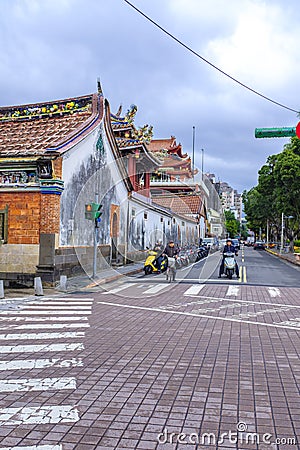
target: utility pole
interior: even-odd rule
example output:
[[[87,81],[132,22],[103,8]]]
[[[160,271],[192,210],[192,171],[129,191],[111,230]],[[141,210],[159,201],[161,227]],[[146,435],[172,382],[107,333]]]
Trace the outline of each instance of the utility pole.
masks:
[[[192,163],[193,177],[193,181],[194,179],[194,171],[195,155],[195,126],[193,126],[193,138],[192,143],[193,141],[192,148]]]
[[[94,220],[94,238],[93,257],[93,272],[92,276],[94,280],[95,279],[97,274],[97,250],[98,232],[98,225],[96,217]],[[99,200],[99,194],[97,193],[95,193],[95,203],[98,204]]]
[[[281,238],[280,253],[283,253],[283,249],[284,235],[284,214],[282,211],[281,224]]]

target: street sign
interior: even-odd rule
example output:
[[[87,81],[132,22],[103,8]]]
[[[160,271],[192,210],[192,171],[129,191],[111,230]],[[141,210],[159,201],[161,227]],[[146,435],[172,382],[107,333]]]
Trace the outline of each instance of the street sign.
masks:
[[[291,137],[296,135],[296,127],[281,127],[279,128],[255,128],[255,137],[258,138],[263,138],[282,137]],[[299,136],[300,134],[300,127],[299,129]]]

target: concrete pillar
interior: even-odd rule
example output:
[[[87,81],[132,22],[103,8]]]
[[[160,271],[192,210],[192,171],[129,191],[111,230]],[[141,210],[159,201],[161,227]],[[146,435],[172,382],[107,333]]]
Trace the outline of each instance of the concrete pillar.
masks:
[[[44,295],[43,292],[42,282],[40,277],[35,277],[34,280],[34,287],[35,295],[38,296],[42,296]]]
[[[0,280],[0,299],[1,299],[5,298],[4,291],[4,284],[3,280]]]

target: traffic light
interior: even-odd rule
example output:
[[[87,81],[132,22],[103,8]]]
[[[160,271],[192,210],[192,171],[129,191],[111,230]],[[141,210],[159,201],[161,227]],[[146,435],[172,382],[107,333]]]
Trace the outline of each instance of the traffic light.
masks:
[[[101,210],[103,206],[102,204],[92,203],[94,202],[85,205],[85,218],[89,220],[96,220],[99,222],[101,221],[100,216],[101,218],[102,212]]]

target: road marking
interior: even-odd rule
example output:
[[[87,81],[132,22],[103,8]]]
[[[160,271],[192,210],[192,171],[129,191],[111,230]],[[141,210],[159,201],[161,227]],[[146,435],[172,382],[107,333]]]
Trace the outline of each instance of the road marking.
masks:
[[[0,340],[24,340],[28,339],[29,340],[50,339],[71,338],[85,337],[85,332],[56,332],[58,333],[52,332],[54,333],[28,333],[16,334],[12,333],[8,334],[0,334]]]
[[[79,412],[74,406],[66,405],[62,405],[58,406],[51,406],[29,407],[20,407],[0,408],[0,426],[9,425],[34,424],[59,423],[73,423],[79,421]]]
[[[244,266],[243,269],[244,283],[247,283],[247,277],[246,266]]]
[[[103,295],[114,294],[119,292],[123,290],[131,287],[134,286],[134,283],[125,283],[124,285],[117,287],[109,291],[104,292],[100,293]]]
[[[54,358],[52,359],[42,359],[20,360],[4,361],[0,361],[0,371],[14,370],[31,369],[40,369],[52,367],[63,368],[76,367],[80,367],[84,366],[81,358],[64,359]]]
[[[92,301],[86,302],[81,302],[83,301],[78,302],[70,301],[72,302],[54,301],[49,301],[41,302],[34,301],[26,303],[26,306],[30,305],[37,305],[37,304],[42,307],[47,306],[55,306],[53,305],[62,306],[68,306],[66,307],[72,306],[74,309],[78,307],[76,306],[80,306],[82,308],[84,306],[87,308],[91,308],[93,304],[93,302]]]
[[[26,345],[16,345],[0,346],[0,354],[7,353],[34,353],[43,351],[44,352],[49,352],[70,351],[83,350],[84,348],[83,343],[61,343],[59,344],[48,344]]]
[[[127,305],[108,302],[98,301],[98,304],[108,305],[112,307],[116,307],[123,308],[141,310],[153,312],[157,312],[184,316],[211,319],[219,321],[223,321],[239,323],[245,323],[253,325],[274,328],[279,328],[286,329],[295,330],[295,327],[286,326],[269,323],[237,319],[228,317],[211,316],[211,315],[195,313],[176,311],[172,311],[164,309],[139,306]]]
[[[82,310],[86,311],[85,310],[89,311],[91,310],[91,306],[84,306],[78,305],[80,306],[67,305],[67,304],[59,306],[58,305],[54,306],[42,303],[37,305],[35,304],[26,304],[24,309],[28,309],[31,311],[35,309],[39,309],[41,311],[55,310],[55,311],[63,309],[66,310],[77,310],[75,311]]]
[[[63,377],[61,378],[51,378],[23,379],[18,379],[0,380],[0,392],[5,393],[3,392],[38,391],[57,390],[61,390],[65,389],[68,390],[72,390],[76,389],[76,379],[73,377]]]
[[[28,446],[6,447],[1,447],[0,450],[63,450],[62,446],[60,445],[39,445],[35,446]]]
[[[0,322],[39,322],[60,321],[75,321],[73,320],[82,321],[88,321],[88,317],[84,316],[74,317],[58,317],[54,316],[46,317],[16,317],[10,316],[12,317],[0,317]]]
[[[47,324],[43,324],[29,323],[31,324],[13,325],[6,325],[0,326],[0,330],[15,329],[13,330],[40,329],[45,330],[46,327],[47,331],[49,329],[58,329],[83,328],[87,328],[91,326],[87,323],[61,323]]]
[[[206,286],[203,284],[199,284],[197,285],[193,285],[185,291],[183,295],[186,296],[192,295],[196,295]]]
[[[280,303],[264,302],[255,302],[251,300],[233,299],[218,297],[212,297],[200,295],[191,295],[191,297],[202,299],[212,299],[220,301],[233,302],[239,302],[246,303],[246,304],[250,303],[254,305],[269,305],[278,307],[279,306],[286,307],[289,309],[295,308],[299,310],[300,306],[299,305],[281,304]]]
[[[226,296],[237,296],[239,293],[239,287],[237,286],[229,286],[227,291]]]
[[[15,310],[0,311],[0,315],[27,315],[25,316],[34,315],[48,315],[53,314],[53,311],[46,310],[42,310],[40,307],[40,310],[33,310],[29,309]],[[91,310],[78,311],[76,310],[69,310],[57,311],[56,309],[55,314],[60,315],[69,315],[67,314],[79,315],[83,314],[88,315],[92,314]]]
[[[276,297],[281,297],[281,294],[279,289],[275,287],[270,287],[269,286],[268,291],[271,297],[275,298]]]
[[[163,289],[169,286],[169,285],[165,283],[163,284],[158,284],[151,288],[145,291],[144,290],[144,294],[153,294],[157,293]]]

